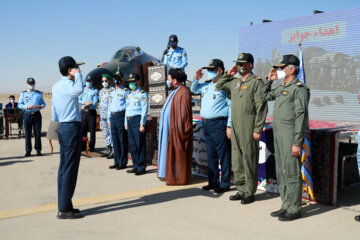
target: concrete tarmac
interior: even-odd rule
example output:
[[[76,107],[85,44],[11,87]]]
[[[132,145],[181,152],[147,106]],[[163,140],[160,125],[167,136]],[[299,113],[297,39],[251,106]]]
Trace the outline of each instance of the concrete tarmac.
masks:
[[[31,239],[139,239],[243,239],[328,239],[360,239],[360,223],[354,221],[354,216],[360,214],[359,198],[359,189],[343,191],[340,206],[336,207],[313,203],[303,206],[303,218],[292,222],[281,222],[270,216],[270,212],[278,210],[281,204],[279,195],[259,191],[256,195],[256,202],[248,205],[242,205],[238,202],[229,201],[229,196],[235,193],[234,189],[224,194],[218,194],[201,190],[201,186],[206,185],[206,179],[194,176],[192,185],[170,187],[159,181],[156,176],[156,167],[149,166],[147,175],[136,176],[123,170],[111,170],[107,168],[113,161],[98,157],[87,158],[82,155],[74,201],[75,207],[79,207],[86,218],[75,220],[60,220],[56,219],[57,209],[57,173],[59,161],[59,144],[54,142],[54,154],[50,156],[50,149],[47,139],[42,138],[44,156],[39,157],[35,156],[24,158],[24,139],[0,140],[0,240]],[[101,133],[97,131],[97,150],[105,146]]]

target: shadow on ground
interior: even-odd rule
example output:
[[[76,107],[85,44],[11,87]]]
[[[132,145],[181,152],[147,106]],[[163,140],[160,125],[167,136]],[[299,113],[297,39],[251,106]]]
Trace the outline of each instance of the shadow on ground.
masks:
[[[18,163],[22,163],[31,162],[34,160],[25,160],[21,161],[14,161],[0,162],[0,166],[5,166],[14,164]]]

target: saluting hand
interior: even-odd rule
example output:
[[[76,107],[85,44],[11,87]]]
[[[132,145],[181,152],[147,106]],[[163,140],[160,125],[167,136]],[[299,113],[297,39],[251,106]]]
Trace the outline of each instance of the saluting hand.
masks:
[[[274,68],[272,68],[269,73],[268,75],[268,79],[269,81],[273,81],[278,79],[277,72],[278,71]]]
[[[204,74],[203,73],[201,68],[197,70],[195,74],[195,77],[194,78],[198,80],[202,78]]]
[[[301,152],[301,147],[294,145],[292,145],[292,154],[295,158],[296,157],[300,156]]]
[[[237,67],[235,64],[229,71],[228,69],[227,75],[233,76],[238,72]]]

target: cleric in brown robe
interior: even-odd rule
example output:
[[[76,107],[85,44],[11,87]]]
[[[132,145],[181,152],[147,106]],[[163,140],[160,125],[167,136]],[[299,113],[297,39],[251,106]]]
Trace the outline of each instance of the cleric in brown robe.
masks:
[[[165,179],[166,185],[181,185],[190,184],[191,180],[192,154],[193,152],[193,139],[192,116],[192,105],[191,94],[189,89],[182,84],[186,81],[187,77],[184,71],[180,69],[170,69],[167,82],[167,86],[172,90],[166,100],[161,113],[159,125],[158,176],[161,180]]]

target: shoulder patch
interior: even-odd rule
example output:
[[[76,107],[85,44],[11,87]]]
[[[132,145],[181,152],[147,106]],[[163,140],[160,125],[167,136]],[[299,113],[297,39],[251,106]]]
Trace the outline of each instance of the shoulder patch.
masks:
[[[257,78],[255,79],[261,80],[261,77],[258,76],[254,78]]]
[[[127,88],[123,88],[124,92],[125,91],[129,90]]]

